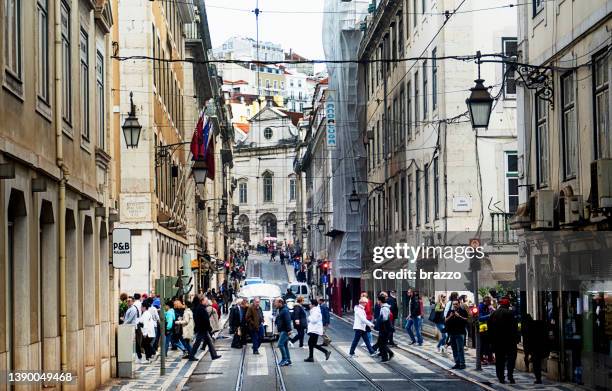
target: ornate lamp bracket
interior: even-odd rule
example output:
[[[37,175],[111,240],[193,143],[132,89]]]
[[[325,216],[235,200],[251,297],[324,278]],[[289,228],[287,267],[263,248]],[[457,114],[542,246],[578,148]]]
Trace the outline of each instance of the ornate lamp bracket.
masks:
[[[536,96],[540,99],[546,100],[554,111],[554,104],[553,73],[551,69],[546,67],[541,67],[521,64],[517,64],[515,68],[519,79],[527,89],[536,91]]]

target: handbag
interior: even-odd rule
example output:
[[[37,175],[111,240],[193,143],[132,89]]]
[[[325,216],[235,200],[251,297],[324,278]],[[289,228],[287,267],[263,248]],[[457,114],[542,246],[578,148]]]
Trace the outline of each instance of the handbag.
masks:
[[[436,323],[437,319],[435,307],[431,310],[429,317],[429,321]]]
[[[322,345],[325,346],[327,346],[331,344],[332,340],[330,337],[324,334],[322,336],[323,341]]]

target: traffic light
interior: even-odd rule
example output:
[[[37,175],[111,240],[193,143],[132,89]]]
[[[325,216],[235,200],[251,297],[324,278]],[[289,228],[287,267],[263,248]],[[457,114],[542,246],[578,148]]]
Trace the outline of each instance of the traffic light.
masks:
[[[228,268],[230,267],[230,264],[228,260],[226,263],[225,261],[225,267]]]
[[[479,312],[478,308],[477,306],[473,306],[470,311],[471,311],[471,315],[474,317],[477,317]]]

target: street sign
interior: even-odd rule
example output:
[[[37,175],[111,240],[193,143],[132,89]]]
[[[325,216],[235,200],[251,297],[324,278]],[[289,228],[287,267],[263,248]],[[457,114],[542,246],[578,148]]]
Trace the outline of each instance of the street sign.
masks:
[[[328,276],[327,274],[323,274],[322,276],[321,274],[321,283],[323,284],[327,284],[328,282]]]
[[[337,145],[336,120],[336,114],[334,98],[335,93],[331,90],[328,90],[328,96],[325,103],[326,126],[326,130],[327,150],[336,149]]]
[[[131,231],[127,228],[117,228],[112,231],[113,243],[112,245],[113,267],[119,269],[130,269],[132,261],[131,256],[132,252],[131,239]]]

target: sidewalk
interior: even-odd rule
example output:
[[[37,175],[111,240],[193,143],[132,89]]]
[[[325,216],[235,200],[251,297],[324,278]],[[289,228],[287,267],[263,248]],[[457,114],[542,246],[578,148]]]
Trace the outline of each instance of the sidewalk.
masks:
[[[134,378],[114,378],[100,388],[100,390],[109,391],[117,391],[146,390],[157,391],[176,390],[182,388],[182,384],[188,379],[197,366],[200,360],[208,354],[208,348],[205,352],[201,350],[196,357],[199,361],[190,361],[182,358],[183,354],[180,350],[169,350],[165,363],[165,376],[160,376],[161,359],[158,355],[156,360],[149,364],[139,364],[134,361]],[[220,320],[220,325],[225,325],[228,319],[228,315],[224,314]],[[223,330],[217,334],[217,339],[226,337],[221,337]]]
[[[465,350],[466,369],[462,370],[450,370],[454,363],[450,347],[446,349],[446,353],[440,353],[436,351],[437,340],[424,334],[424,342],[422,346],[414,345],[410,345],[411,340],[403,328],[397,327],[394,336],[394,341],[400,348],[428,361],[433,364],[448,370],[457,376],[469,381],[477,384],[488,390],[533,390],[550,391],[554,390],[561,391],[584,391],[589,389],[569,383],[560,383],[544,379],[542,384],[537,385],[533,384],[534,380],[533,374],[515,370],[514,375],[516,384],[500,384],[497,380],[495,369],[495,365],[482,366],[482,371],[477,371],[474,369],[476,364],[475,357],[475,349],[470,348]],[[353,313],[344,313],[342,319],[334,314],[334,318],[353,324]]]

